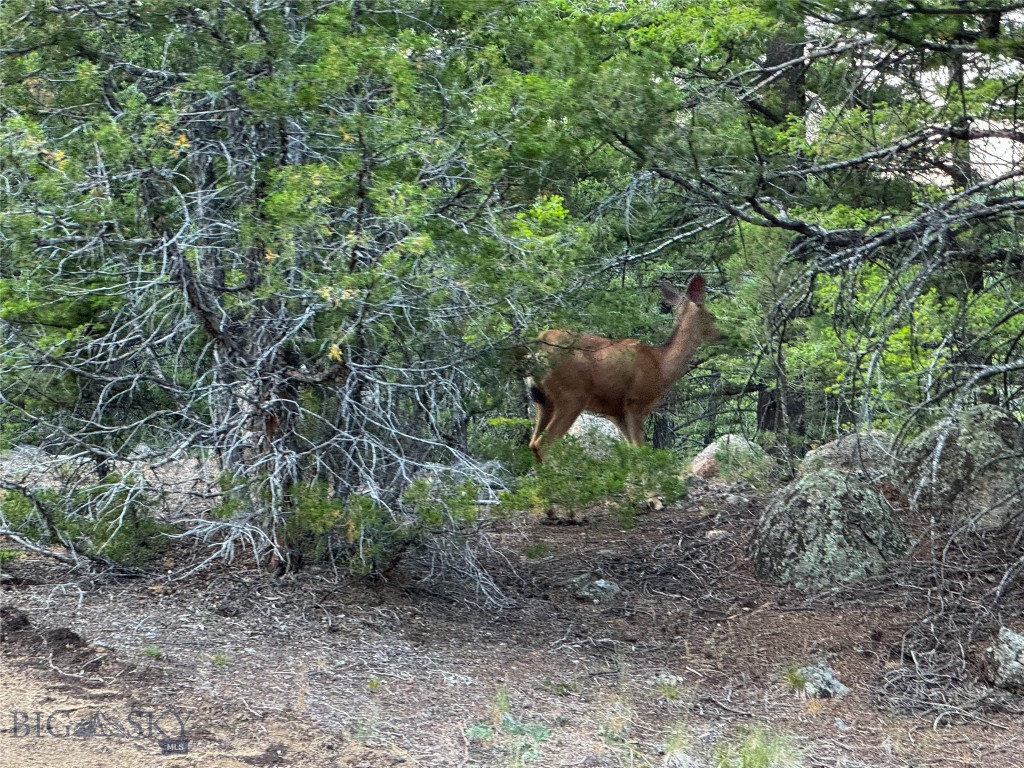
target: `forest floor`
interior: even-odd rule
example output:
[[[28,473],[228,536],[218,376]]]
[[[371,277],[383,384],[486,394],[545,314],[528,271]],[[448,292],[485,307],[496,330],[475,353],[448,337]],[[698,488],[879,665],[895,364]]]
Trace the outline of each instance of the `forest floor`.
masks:
[[[486,609],[401,575],[375,583],[311,569],[281,580],[236,564],[209,568],[182,579],[171,578],[195,553],[181,550],[164,563],[167,573],[138,578],[75,576],[56,563],[29,554],[6,563],[0,577],[5,637],[0,649],[0,766],[13,768],[319,766],[576,766],[583,767],[708,766],[758,736],[807,766],[882,766],[1019,768],[1024,765],[1024,720],[1013,707],[984,713],[890,697],[893,673],[908,667],[903,636],[929,609],[928,590],[868,585],[810,595],[761,583],[754,578],[743,545],[763,502],[744,488],[695,490],[684,505],[641,515],[627,531],[613,515],[596,509],[581,525],[550,525],[534,518],[493,523],[486,564],[511,601],[506,609]],[[831,667],[851,692],[836,699],[813,699],[794,691],[792,669],[821,662]],[[622,591],[601,603],[579,598],[572,580],[585,573],[615,582]]]

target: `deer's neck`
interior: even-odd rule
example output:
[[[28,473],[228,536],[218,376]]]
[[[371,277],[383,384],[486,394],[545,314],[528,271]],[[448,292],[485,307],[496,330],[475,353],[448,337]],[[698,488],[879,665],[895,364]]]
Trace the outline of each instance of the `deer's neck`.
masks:
[[[676,381],[687,369],[694,353],[701,343],[701,334],[685,316],[678,319],[667,342],[660,347],[662,353],[661,372],[663,382],[667,385]]]

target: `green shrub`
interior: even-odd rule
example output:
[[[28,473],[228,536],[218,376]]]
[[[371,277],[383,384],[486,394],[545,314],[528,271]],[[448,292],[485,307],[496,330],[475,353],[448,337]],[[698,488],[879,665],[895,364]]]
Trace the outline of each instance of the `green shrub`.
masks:
[[[453,521],[463,523],[477,521],[479,489],[475,482],[442,473],[434,476],[419,478],[412,482],[402,496],[403,507],[415,516],[418,525],[433,528]]]
[[[639,447],[618,441],[609,444],[607,455],[599,456],[587,451],[573,437],[566,437],[553,444],[546,452],[544,462],[528,474],[519,478],[516,489],[502,496],[502,506],[509,511],[529,511],[541,515],[554,508],[573,514],[600,503],[608,503],[626,528],[634,524],[637,510],[649,497],[656,496],[671,504],[684,497],[686,492],[685,482],[680,478],[679,460],[674,453],[645,446]]]
[[[14,491],[0,490],[0,518],[8,529],[30,540],[40,542],[48,542],[51,534],[50,527],[39,507],[29,497]],[[54,492],[39,488],[33,494],[38,502],[48,508],[59,499]]]
[[[286,519],[283,531],[288,547],[294,552],[299,552],[305,558],[316,560],[324,556],[329,546],[328,534],[336,527],[343,516],[343,505],[331,496],[328,487],[324,482],[305,485],[296,485],[292,490],[292,506]]]
[[[530,559],[538,559],[547,556],[551,551],[551,546],[548,542],[542,541],[538,541],[529,545],[523,550],[523,554]]]
[[[123,565],[144,566],[163,554],[168,543],[167,535],[175,530],[172,526],[159,522],[155,517],[155,496],[133,484],[133,480],[113,473],[101,483],[81,488],[69,494],[63,494],[53,489],[33,489],[34,500],[23,494],[11,491],[5,492],[2,499],[5,524],[13,531],[44,546],[72,545],[84,554],[104,558]]]
[[[534,456],[527,446],[526,440],[532,432],[533,423],[531,419],[497,417],[488,419],[481,425],[474,426],[469,435],[469,448],[472,455],[482,460],[499,462],[504,469],[513,475],[526,474],[535,464]]]
[[[783,684],[790,692],[804,694],[808,678],[802,667],[793,664],[787,667],[783,672]]]
[[[353,573],[368,574],[378,570],[384,566],[391,554],[399,548],[399,542],[405,539],[401,528],[394,520],[387,510],[368,496],[355,495],[347,499],[340,522],[345,549],[343,554],[348,567]]]
[[[115,562],[127,565],[142,566],[149,564],[165,553],[169,542],[167,536],[176,530],[173,526],[158,522],[149,512],[133,505],[125,510],[123,516],[114,511],[109,511],[99,518],[91,527],[91,537],[94,553],[106,557]]]
[[[223,520],[235,519],[241,515],[249,505],[245,492],[246,484],[243,478],[235,473],[225,470],[219,474],[217,483],[220,489],[220,503],[212,508],[209,513],[214,519]]]
[[[439,472],[413,481],[391,508],[369,494],[353,493],[345,499],[338,498],[327,482],[297,483],[290,488],[278,528],[289,551],[301,561],[313,562],[330,560],[357,574],[368,574],[387,569],[400,553],[430,535],[461,530],[465,526],[477,521],[479,487],[459,473]],[[252,482],[247,486],[226,473],[222,478],[223,500],[211,513],[217,520],[243,517],[251,506],[262,506],[250,500]]]
[[[64,515],[63,520],[68,523],[74,517],[89,552],[125,565],[142,566],[152,562],[165,552],[168,542],[167,535],[175,530],[172,526],[158,522],[155,517],[157,497],[134,484],[134,478],[127,478],[112,472],[102,483],[84,488],[73,494],[74,509],[71,515]]]

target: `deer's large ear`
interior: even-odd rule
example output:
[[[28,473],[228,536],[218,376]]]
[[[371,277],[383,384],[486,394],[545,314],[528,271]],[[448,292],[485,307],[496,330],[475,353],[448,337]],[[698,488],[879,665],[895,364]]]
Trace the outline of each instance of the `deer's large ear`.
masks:
[[[667,282],[661,282],[659,286],[664,300],[668,304],[673,307],[678,306],[682,300],[682,296]]]
[[[687,288],[687,295],[690,300],[700,305],[704,304],[706,297],[706,282],[702,275],[697,274],[692,278]]]

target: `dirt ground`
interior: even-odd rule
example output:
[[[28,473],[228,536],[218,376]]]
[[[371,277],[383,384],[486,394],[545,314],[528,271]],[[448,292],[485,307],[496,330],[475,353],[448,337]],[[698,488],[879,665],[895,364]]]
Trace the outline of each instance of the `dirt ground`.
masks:
[[[928,590],[854,588],[813,596],[756,581],[742,548],[761,502],[741,489],[703,490],[682,506],[645,514],[627,531],[612,514],[594,511],[584,525],[549,525],[540,520],[494,521],[486,563],[511,601],[506,609],[487,609],[401,574],[378,584],[313,568],[280,580],[236,562],[178,577],[194,552],[180,551],[163,564],[167,572],[132,579],[78,575],[35,555],[7,562],[0,577],[4,640],[0,647],[0,767],[301,766],[516,766],[708,766],[757,733],[774,740],[804,766],[975,766],[1013,768],[1024,766],[1024,720],[1015,704],[982,714],[954,707],[910,708],[883,695],[892,674],[912,664],[901,638],[924,614]],[[829,665],[851,692],[837,699],[811,699],[794,690],[792,669],[819,663]],[[585,573],[614,582],[622,591],[598,602],[580,597],[572,580]]]

